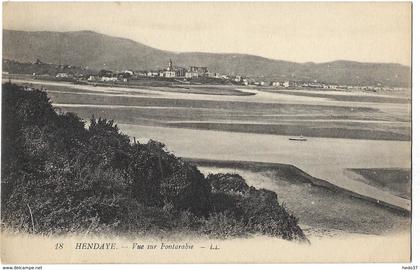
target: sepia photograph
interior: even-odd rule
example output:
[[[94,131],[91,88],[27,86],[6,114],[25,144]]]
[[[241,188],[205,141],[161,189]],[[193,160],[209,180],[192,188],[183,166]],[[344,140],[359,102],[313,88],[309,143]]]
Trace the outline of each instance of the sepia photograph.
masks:
[[[410,263],[412,256],[412,2],[7,2],[2,2],[1,133],[1,263],[17,265],[29,264],[134,263]]]

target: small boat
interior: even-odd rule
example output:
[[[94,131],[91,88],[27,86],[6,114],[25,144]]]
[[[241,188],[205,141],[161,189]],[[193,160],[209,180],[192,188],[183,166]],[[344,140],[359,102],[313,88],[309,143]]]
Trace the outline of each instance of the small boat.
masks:
[[[306,141],[308,140],[301,135],[300,137],[290,137],[289,140],[296,141]]]

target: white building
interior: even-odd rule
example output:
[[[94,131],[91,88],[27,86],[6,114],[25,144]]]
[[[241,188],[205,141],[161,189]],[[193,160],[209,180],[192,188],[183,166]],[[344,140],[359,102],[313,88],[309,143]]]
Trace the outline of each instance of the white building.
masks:
[[[185,73],[185,78],[198,78],[199,76],[198,72],[194,72],[190,71]]]
[[[130,70],[126,70],[121,73],[127,74],[131,76],[135,75],[134,74],[134,72]]]
[[[242,80],[242,76],[237,75],[234,80],[236,82],[241,82]]]
[[[175,78],[176,76],[176,72],[173,70],[168,70],[163,72],[163,77],[168,78]]]
[[[101,76],[101,81],[106,82],[114,82],[118,81],[118,78],[116,77],[107,77],[103,76],[102,78]]]
[[[148,77],[158,77],[159,76],[159,72],[155,71],[148,71],[147,74]]]
[[[56,76],[56,78],[68,78],[71,76],[67,73],[58,73]]]
[[[205,76],[208,72],[208,68],[206,67],[200,67],[194,66],[190,66],[188,70],[188,72],[195,73],[197,73],[199,77],[201,77]]]
[[[90,75],[88,79],[88,81],[96,81],[97,80],[96,76]]]

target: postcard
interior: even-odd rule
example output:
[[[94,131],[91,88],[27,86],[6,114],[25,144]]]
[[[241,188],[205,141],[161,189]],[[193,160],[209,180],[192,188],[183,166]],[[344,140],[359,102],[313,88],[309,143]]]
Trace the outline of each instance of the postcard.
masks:
[[[3,2],[1,160],[1,262],[6,264],[155,263],[405,263],[411,261],[412,187],[411,152],[412,142],[411,37],[411,2]]]

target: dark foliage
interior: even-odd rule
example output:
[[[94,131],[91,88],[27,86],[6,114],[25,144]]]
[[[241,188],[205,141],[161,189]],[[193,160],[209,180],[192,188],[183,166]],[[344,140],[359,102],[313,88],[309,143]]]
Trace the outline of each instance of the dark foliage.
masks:
[[[166,151],[163,144],[152,140],[145,144],[132,143],[127,135],[122,134],[112,120],[91,118],[88,129],[78,116],[71,113],[57,114],[51,104],[45,91],[27,90],[12,84],[3,84],[2,117],[2,222],[13,229],[39,233],[81,232],[146,233],[180,231],[204,233],[218,237],[229,237],[254,233],[260,233],[288,239],[305,239],[296,219],[278,204],[276,193],[249,187],[239,175],[211,175],[207,178],[194,166]]]
[[[211,187],[213,192],[234,193],[239,193],[243,194],[249,190],[249,186],[248,186],[243,178],[236,174],[210,174],[208,177]]]
[[[241,176],[236,174],[210,174],[208,177],[213,192],[214,192],[212,204],[215,213],[222,212],[226,214],[232,219],[236,220],[235,227],[238,222],[243,224],[245,231],[253,233],[259,233],[274,236],[281,237],[288,240],[304,238],[304,234],[297,224],[298,222],[297,218],[287,212],[284,206],[278,204],[277,196],[274,192],[264,189],[258,190],[253,187],[249,187]],[[219,215],[217,218],[220,219]]]

